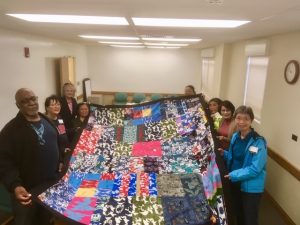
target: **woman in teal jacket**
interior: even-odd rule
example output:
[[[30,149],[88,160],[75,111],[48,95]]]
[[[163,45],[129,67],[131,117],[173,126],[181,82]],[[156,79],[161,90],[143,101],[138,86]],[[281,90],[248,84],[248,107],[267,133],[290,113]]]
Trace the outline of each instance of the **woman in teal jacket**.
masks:
[[[238,131],[233,136],[228,151],[220,149],[221,153],[223,153],[229,172],[225,177],[230,179],[232,182],[240,185],[241,195],[241,201],[243,210],[243,225],[258,225],[258,213],[260,200],[264,190],[266,174],[267,148],[265,139],[254,131],[251,126],[254,116],[252,109],[250,107],[240,106],[235,113],[235,121]]]

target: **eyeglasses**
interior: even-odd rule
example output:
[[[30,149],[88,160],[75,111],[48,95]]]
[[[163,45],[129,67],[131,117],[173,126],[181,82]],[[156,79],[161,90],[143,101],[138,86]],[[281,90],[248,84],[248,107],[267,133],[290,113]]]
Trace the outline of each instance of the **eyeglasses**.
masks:
[[[32,97],[25,98],[20,101],[21,104],[25,105],[30,103],[30,101],[37,102],[38,98],[38,96],[30,96]]]

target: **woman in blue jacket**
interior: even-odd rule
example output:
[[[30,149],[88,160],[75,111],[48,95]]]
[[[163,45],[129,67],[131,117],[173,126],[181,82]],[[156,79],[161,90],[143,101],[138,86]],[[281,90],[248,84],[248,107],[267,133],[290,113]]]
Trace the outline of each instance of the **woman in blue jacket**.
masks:
[[[241,106],[235,111],[234,119],[238,130],[232,137],[228,151],[221,149],[219,149],[223,155],[226,162],[229,174],[224,176],[230,179],[233,185],[233,186],[240,187],[240,193],[234,193],[233,198],[241,198],[236,200],[242,204],[242,217],[243,222],[238,221],[238,224],[251,225],[258,225],[258,213],[260,200],[264,189],[266,174],[267,148],[265,139],[254,131],[251,127],[254,117],[251,107]]]

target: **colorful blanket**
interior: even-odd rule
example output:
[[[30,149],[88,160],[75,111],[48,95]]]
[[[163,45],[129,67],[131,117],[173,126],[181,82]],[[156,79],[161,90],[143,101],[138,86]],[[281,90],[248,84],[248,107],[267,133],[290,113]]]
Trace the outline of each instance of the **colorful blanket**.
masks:
[[[215,162],[214,143],[207,116],[203,107],[203,100],[201,96],[166,99],[137,105],[125,106],[91,106],[91,114],[87,126],[82,133],[71,158],[67,173],[59,182],[39,195],[39,199],[49,207],[61,214],[77,222],[92,225],[124,225],[128,224],[139,225],[198,225],[211,224],[211,220],[215,220],[215,224],[227,225],[221,189],[222,187],[218,168]]]

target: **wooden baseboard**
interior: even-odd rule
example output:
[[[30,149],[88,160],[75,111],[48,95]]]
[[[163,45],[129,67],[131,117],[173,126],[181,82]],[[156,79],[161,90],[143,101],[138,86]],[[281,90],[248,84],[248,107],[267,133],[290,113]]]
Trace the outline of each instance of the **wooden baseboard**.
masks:
[[[288,225],[296,225],[296,224],[289,216],[284,210],[270,194],[269,192],[265,190],[264,195],[271,203],[277,211],[281,216],[281,217],[285,222]]]

